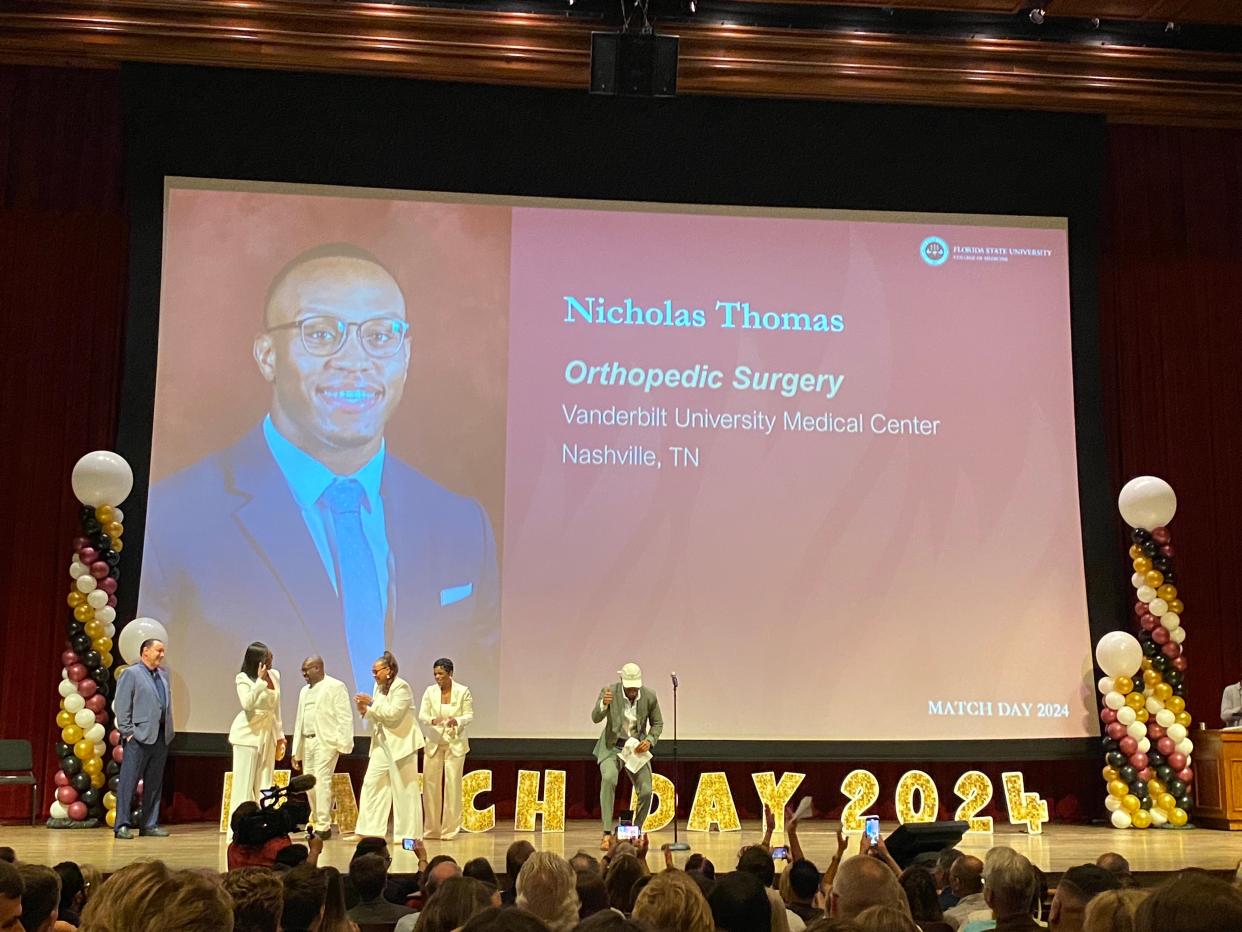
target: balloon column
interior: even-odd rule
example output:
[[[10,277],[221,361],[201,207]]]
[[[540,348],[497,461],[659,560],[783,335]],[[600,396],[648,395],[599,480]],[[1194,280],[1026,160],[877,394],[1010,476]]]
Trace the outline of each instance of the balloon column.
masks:
[[[116,595],[125,518],[118,504],[128,496],[133,482],[131,469],[124,459],[111,452],[99,451],[80,458],[72,473],[72,489],[83,506],[80,512],[81,534],[73,541],[65,648],[61,656],[63,668],[59,685],[60,705],[56,720],[61,733],[55,749],[61,765],[54,776],[55,798],[49,809],[49,828],[92,827],[115,822],[115,793],[121,756],[118,732],[110,727],[109,699],[113,686],[110,672],[116,628]]]
[[[1118,630],[1103,637],[1096,648],[1097,661],[1105,675],[1097,684],[1102,697],[1106,765],[1102,773],[1108,787],[1107,805],[1114,827],[1186,826],[1193,801],[1190,728],[1192,718],[1186,709],[1184,675],[1187,665],[1181,649],[1186,637],[1181,621],[1183,606],[1177,592],[1171,537],[1166,527],[1176,512],[1176,498],[1170,485],[1157,477],[1143,476],[1129,481],[1119,495],[1119,510],[1133,530],[1129,556],[1132,561],[1137,637]]]

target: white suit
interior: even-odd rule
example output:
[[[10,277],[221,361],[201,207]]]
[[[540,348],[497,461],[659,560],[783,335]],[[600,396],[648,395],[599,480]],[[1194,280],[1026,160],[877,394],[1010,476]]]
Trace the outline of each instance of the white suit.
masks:
[[[264,679],[252,679],[242,671],[235,676],[235,686],[241,708],[231,725],[229,741],[233,749],[231,808],[234,812],[242,802],[259,800],[261,790],[269,788],[273,785],[277,743],[283,736],[280,707],[280,674],[273,669],[268,672],[273,683],[271,688]]]
[[[464,759],[470,748],[465,732],[473,717],[473,704],[470,689],[453,681],[449,702],[445,703],[440,685],[433,684],[424,692],[418,716],[426,738],[424,761],[424,804],[426,816],[425,838],[446,840],[456,836],[461,827]],[[432,725],[432,720],[456,719],[456,726]]]
[[[418,751],[423,745],[423,735],[417,724],[411,688],[403,679],[395,676],[386,695],[376,686],[364,717],[371,730],[372,737],[369,764],[363,781],[356,832],[360,835],[387,837],[389,813],[393,814],[393,838],[420,838],[422,834],[422,807],[418,784]]]
[[[331,676],[325,676],[313,686],[306,684],[301,689],[292,741],[291,760],[302,763],[304,773],[316,777],[316,787],[308,793],[311,808],[311,825],[322,832],[332,825],[332,781],[339,755],[349,753],[353,747],[353,707],[345,684]]]

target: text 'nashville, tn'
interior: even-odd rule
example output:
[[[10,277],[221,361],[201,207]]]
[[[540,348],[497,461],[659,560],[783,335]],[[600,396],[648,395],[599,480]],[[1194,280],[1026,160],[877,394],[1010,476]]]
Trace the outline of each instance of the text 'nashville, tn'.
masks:
[[[745,411],[714,411],[709,408],[650,406],[624,408],[618,406],[592,407],[561,403],[566,424],[577,426],[656,428],[677,428],[691,430],[720,430],[772,434],[778,427],[787,432],[921,436],[936,436],[941,430],[942,420],[918,416],[895,417],[882,412],[837,415],[829,412],[784,411],[774,415],[757,409]]]

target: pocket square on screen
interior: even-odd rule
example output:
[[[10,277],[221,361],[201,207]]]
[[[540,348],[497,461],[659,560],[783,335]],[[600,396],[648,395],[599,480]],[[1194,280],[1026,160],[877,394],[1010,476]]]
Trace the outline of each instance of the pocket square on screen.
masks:
[[[467,583],[462,585],[441,589],[440,594],[440,603],[442,607],[447,606],[465,599],[471,596],[473,591],[473,583]]]

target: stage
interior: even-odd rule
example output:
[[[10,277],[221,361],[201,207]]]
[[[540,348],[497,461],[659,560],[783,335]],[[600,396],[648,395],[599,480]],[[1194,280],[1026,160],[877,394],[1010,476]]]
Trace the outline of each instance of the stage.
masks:
[[[1136,872],[1174,870],[1190,866],[1215,870],[1234,869],[1242,857],[1242,835],[1204,829],[1121,831],[1101,826],[1048,825],[1042,835],[1034,836],[1006,827],[992,835],[968,836],[958,847],[980,857],[995,844],[1016,848],[1047,873],[1058,873],[1071,866],[1092,860],[1105,851],[1117,851],[1127,858]],[[171,837],[116,841],[108,830],[50,830],[43,827],[7,826],[0,830],[0,844],[13,846],[20,860],[51,865],[63,860],[91,863],[107,873],[135,860],[159,858],[176,867],[225,869],[226,841],[214,824],[170,825]],[[528,839],[537,849],[554,851],[568,857],[583,849],[598,856],[599,828],[594,821],[573,821],[563,834],[502,830],[463,836],[450,842],[427,842],[429,855],[450,854],[460,863],[476,857],[486,857],[498,872],[503,871],[505,850],[515,839]],[[705,854],[722,871],[733,868],[740,846],[760,840],[759,823],[747,822],[740,833],[681,833],[693,851]],[[806,855],[823,870],[835,850],[835,822],[820,821],[806,825],[799,834]],[[334,837],[326,843],[320,863],[346,870],[356,839]],[[397,846],[392,847],[392,872],[415,872],[416,857]],[[657,870],[662,863],[659,845],[672,841],[672,831],[653,833],[649,863]],[[684,865],[688,852],[675,855],[677,866]],[[881,826],[885,834],[896,828],[895,823]],[[854,852],[858,843],[855,836],[849,850]]]

